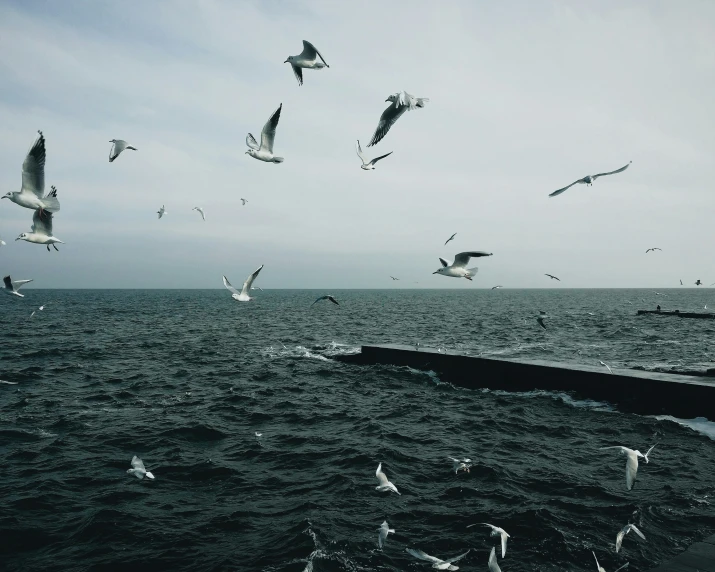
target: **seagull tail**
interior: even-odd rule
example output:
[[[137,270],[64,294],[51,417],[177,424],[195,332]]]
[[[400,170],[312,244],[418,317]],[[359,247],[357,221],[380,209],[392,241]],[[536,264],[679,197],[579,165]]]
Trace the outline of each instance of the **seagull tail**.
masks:
[[[53,192],[50,193],[41,200],[44,204],[44,209],[51,213],[57,213],[60,209],[60,205],[59,201]]]
[[[284,158],[282,157],[274,157],[273,160],[274,163],[282,163],[284,160]]]

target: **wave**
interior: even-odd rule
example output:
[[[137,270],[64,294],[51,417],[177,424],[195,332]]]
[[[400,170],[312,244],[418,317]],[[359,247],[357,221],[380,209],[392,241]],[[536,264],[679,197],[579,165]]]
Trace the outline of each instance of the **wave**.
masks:
[[[703,417],[698,417],[691,419],[682,419],[667,415],[657,415],[652,417],[660,421],[670,421],[689,428],[699,433],[708,437],[713,440],[715,440],[715,422],[709,420]]]

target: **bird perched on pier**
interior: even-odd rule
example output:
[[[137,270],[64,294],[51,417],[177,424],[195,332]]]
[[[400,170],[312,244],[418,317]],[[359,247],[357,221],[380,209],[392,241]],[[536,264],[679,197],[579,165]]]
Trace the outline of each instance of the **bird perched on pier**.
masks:
[[[316,299],[311,305],[311,307],[318,302],[323,300],[327,300],[333,303],[334,304],[339,306],[339,304],[335,297],[331,295],[325,295]]]
[[[385,109],[381,116],[377,127],[367,147],[373,146],[380,142],[388,132],[392,126],[406,111],[424,107],[429,100],[428,98],[417,98],[404,91],[402,91],[391,95],[384,101],[392,103],[389,107]]]
[[[320,53],[313,44],[303,39],[303,50],[298,56],[289,56],[283,63],[290,63],[299,85],[303,86],[303,78],[302,69],[314,69],[319,70],[329,66]]]
[[[110,150],[109,159],[110,163],[114,161],[125,149],[134,150],[138,150],[137,148],[128,145],[126,141],[113,139],[109,142],[114,144]]]
[[[33,279],[22,280],[12,281],[10,275],[3,277],[4,287],[2,291],[9,295],[13,295],[19,297],[23,297],[25,296],[17,291],[24,285],[28,283],[33,281]]]
[[[632,490],[636,479],[639,464],[638,459],[641,458],[645,459],[646,464],[649,462],[648,456],[655,446],[654,444],[646,453],[645,455],[636,450],[631,449],[623,446],[617,446],[601,447],[600,450],[613,449],[619,449],[623,455],[627,456],[626,469],[626,480],[627,490]]]
[[[645,251],[645,253],[649,253],[650,251],[654,251],[659,250],[657,251],[662,251],[662,249],[655,247],[654,248],[650,248]]]
[[[471,281],[473,276],[478,272],[478,267],[467,269],[466,266],[471,258],[476,257],[482,257],[491,256],[494,254],[481,251],[469,251],[456,254],[453,264],[449,264],[447,260],[438,257],[443,267],[432,273],[450,277],[465,278]]]
[[[367,162],[360,145],[359,140],[357,140],[356,149],[358,157],[360,158],[362,162],[361,169],[366,170],[375,170],[375,164],[380,160],[392,154],[392,152],[386,154],[375,158],[368,162]]]
[[[571,187],[577,184],[585,184],[591,187],[593,183],[597,178],[618,173],[625,171],[630,165],[632,161],[628,163],[628,164],[621,168],[610,172],[601,173],[594,175],[589,175],[583,178],[576,181],[565,187],[555,191],[548,195],[552,197],[559,195]]]
[[[278,108],[269,119],[264,126],[261,133],[261,141],[260,146],[250,132],[246,138],[246,143],[249,149],[246,153],[252,157],[263,162],[282,163],[285,158],[274,156],[273,149],[277,126],[280,118],[282,107],[282,102]]]
[[[22,233],[14,240],[23,240],[32,243],[46,245],[48,251],[50,251],[50,244],[57,251],[56,243],[65,243],[53,235],[52,224],[53,216],[51,212],[47,210],[43,211],[38,208],[33,215],[33,222],[30,233]]]

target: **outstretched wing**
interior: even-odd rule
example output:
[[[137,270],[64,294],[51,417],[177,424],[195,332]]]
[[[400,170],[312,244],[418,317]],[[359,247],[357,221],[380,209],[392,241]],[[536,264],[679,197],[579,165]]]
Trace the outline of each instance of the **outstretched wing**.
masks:
[[[555,191],[549,194],[549,197],[553,197],[559,195],[573,186],[583,181],[583,179],[580,179],[576,181],[565,187]]]
[[[12,281],[12,286],[14,290],[18,290],[24,285],[28,283],[33,281],[33,279],[25,279],[27,280],[22,280]],[[7,278],[9,279],[9,275]],[[6,284],[7,286],[7,281]]]
[[[246,137],[246,145],[251,148],[255,150],[259,150],[260,147],[254,137],[251,133],[248,133]]]
[[[224,274],[223,279],[223,283],[226,288],[234,294],[239,295],[240,293],[232,286]]]
[[[44,189],[44,170],[46,157],[45,140],[41,131],[38,131],[39,136],[28,153],[23,163],[22,182],[21,192],[31,192],[41,199]]]
[[[246,280],[243,285],[241,293],[243,295],[247,295],[254,281],[262,269],[264,265],[261,265],[258,269],[251,274]]]
[[[457,561],[461,559],[467,555],[470,551],[471,549],[466,552],[460,555],[444,560],[443,562],[448,563],[452,563]]]
[[[375,158],[370,161],[370,164],[373,165],[379,161],[380,160],[392,154],[394,152],[390,152],[386,154],[385,155],[379,156]]]
[[[435,557],[429,555],[420,550],[413,549],[409,548],[406,548],[406,551],[413,556],[419,559],[435,563],[442,563],[443,561]]]
[[[381,485],[386,485],[390,482],[389,481],[385,474],[382,470],[381,468],[381,464],[380,462],[376,471],[376,477]]]
[[[115,140],[113,143],[111,150],[110,148],[109,162],[113,162],[119,155],[127,146],[126,141],[120,140]]]
[[[633,161],[630,162],[624,166],[616,170],[609,172],[602,173],[591,176],[594,180],[600,177],[614,174],[619,173],[624,171],[629,167],[632,162]]]
[[[260,150],[266,150],[271,153],[273,152],[273,148],[276,129],[279,121],[282,108],[282,102],[279,107],[264,126],[261,133],[261,141]]]
[[[53,214],[46,210],[36,209],[33,215],[33,219],[32,232],[42,235],[52,236],[52,222]]]
[[[339,305],[338,301],[331,295],[327,296],[327,298],[330,302],[331,302],[337,305]]]
[[[322,296],[318,298],[311,304],[311,307],[318,302],[327,298],[327,296]]]
[[[366,160],[359,142],[359,140],[357,140],[356,147],[356,151],[358,156],[361,160],[363,164],[366,164]]]
[[[493,254],[481,251],[472,251],[466,252],[458,253],[455,257],[453,265],[458,266],[466,266],[466,265],[472,257],[479,257],[490,256]]]
[[[439,260],[443,267],[448,267],[449,265],[448,261],[440,257],[438,257]]]
[[[303,85],[303,81],[302,68],[298,66],[291,64],[292,69],[298,81],[300,87]]]
[[[316,60],[316,55],[322,60],[326,67],[330,67],[329,66],[320,53],[309,41],[303,40],[303,44],[304,48],[302,53],[298,57],[302,59],[311,60]]]
[[[131,464],[134,469],[138,469],[145,470],[145,468],[144,464],[142,460],[136,456],[133,456],[131,463]]]
[[[396,101],[383,111],[377,127],[368,145],[368,147],[375,145],[385,136],[392,126],[408,108],[406,105],[399,105],[397,101]]]
[[[631,530],[637,534],[638,536],[644,540],[646,540],[646,538],[644,535],[635,525],[631,524],[630,526],[629,524],[630,530]]]

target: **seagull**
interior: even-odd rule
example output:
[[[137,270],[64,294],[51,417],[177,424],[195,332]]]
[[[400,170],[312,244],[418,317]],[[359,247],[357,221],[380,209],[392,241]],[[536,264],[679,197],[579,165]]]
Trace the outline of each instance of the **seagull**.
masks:
[[[202,208],[200,207],[194,207],[192,210],[198,211],[201,215],[203,220],[205,221],[205,214]]]
[[[450,277],[465,278],[471,281],[473,276],[477,273],[478,268],[467,269],[466,266],[469,262],[470,258],[477,257],[492,256],[492,253],[477,251],[461,252],[456,255],[454,261],[451,265],[444,258],[438,257],[443,267],[432,273],[439,274]]]
[[[331,295],[325,295],[316,299],[311,305],[311,307],[318,302],[322,300],[328,300],[336,305],[339,305],[338,301]]]
[[[662,249],[655,247],[654,248],[650,248],[645,251],[645,253],[647,253],[651,251],[656,251],[654,250],[662,251]]]
[[[632,162],[631,160],[628,164],[621,168],[610,172],[602,173],[594,175],[590,175],[578,180],[567,186],[551,193],[548,197],[553,197],[558,195],[562,193],[571,187],[577,184],[585,184],[591,186],[596,179],[603,176],[619,173],[627,169]]]
[[[144,464],[142,460],[134,455],[131,462],[132,468],[127,470],[127,473],[135,475],[137,478],[142,479],[146,476],[148,478],[152,480],[155,478],[153,474],[146,470]]]
[[[45,304],[41,306],[40,306],[37,311],[43,311],[46,305],[48,305],[49,304]],[[33,311],[30,317],[33,317],[35,315],[36,311]]]
[[[488,563],[488,567],[490,572],[502,572],[497,562],[496,553],[495,547],[492,547],[489,558]]]
[[[545,322],[544,324],[544,319],[548,317],[547,313],[543,311],[540,311],[540,314],[536,319],[540,326],[544,329],[546,329]]]
[[[613,374],[612,370],[605,362],[601,361],[599,361],[600,364],[608,369],[609,373]]]
[[[649,463],[648,456],[655,446],[655,445],[649,449],[645,455],[636,450],[634,450],[621,446],[617,446],[601,447],[601,450],[612,449],[619,449],[621,453],[627,456],[626,469],[626,480],[627,490],[631,491],[635,483],[638,467],[638,458],[640,457],[645,459],[646,463]]]
[[[682,279],[680,279],[680,285],[683,285]]]
[[[250,290],[257,290],[262,291],[264,290],[260,287],[251,287]]]
[[[113,143],[109,156],[109,163],[113,162],[125,149],[138,150],[137,148],[128,145],[126,141],[113,139],[108,142]]]
[[[248,277],[244,283],[240,292],[237,291],[229,282],[225,276],[223,276],[223,284],[228,290],[232,292],[232,298],[238,301],[247,302],[254,299],[247,294],[251,288],[252,284],[260,272],[264,265],[262,265]]]
[[[501,536],[502,558],[504,558],[506,553],[507,540],[510,536],[505,530],[499,527],[486,523],[478,523],[467,526],[467,528],[472,526],[483,525],[492,528],[490,536]]]
[[[8,275],[3,278],[4,286],[3,290],[6,294],[21,297],[25,296],[17,291],[24,285],[28,283],[33,281],[33,279],[22,280],[12,281],[10,275]]]
[[[389,533],[395,533],[394,529],[389,528],[387,521],[384,521],[378,529],[379,530],[378,543],[380,548],[382,549],[383,545],[387,538]]]
[[[448,457],[453,463],[453,467],[455,474],[458,474],[458,471],[462,470],[469,473],[469,470],[471,466],[471,459],[465,458],[461,459],[451,458],[453,457]]]
[[[389,277],[394,281],[396,281],[400,279],[392,276]]]
[[[504,287],[500,285],[496,285],[498,286],[495,286],[491,288],[492,290],[496,289],[500,289]]]
[[[401,91],[388,97],[385,101],[392,103],[389,107],[385,109],[381,116],[377,127],[367,147],[373,146],[383,139],[392,126],[405,111],[424,107],[429,100],[428,98],[416,98],[404,91]]]
[[[697,279],[696,283],[694,284],[699,286],[702,285],[702,283],[700,279]]]
[[[553,279],[559,281],[561,280],[557,277],[553,275],[546,273],[548,274],[544,274],[547,276],[551,279]]]
[[[631,524],[627,524],[617,535],[616,542],[616,553],[618,553],[621,547],[623,539],[631,530],[644,540],[646,540],[646,538],[643,534],[635,525]]]
[[[276,129],[279,121],[282,108],[282,102],[278,108],[269,119],[262,129],[261,136],[261,144],[259,146],[252,134],[248,133],[246,140],[246,145],[251,148],[245,152],[254,158],[265,162],[282,163],[285,158],[273,156],[273,148]]]
[[[53,214],[49,211],[42,212],[42,209],[37,209],[33,215],[33,223],[30,233],[22,233],[15,240],[22,240],[33,243],[46,245],[48,252],[51,244],[55,250],[58,250],[55,243],[60,243],[65,244],[61,240],[53,236],[52,225]]]
[[[246,206],[244,205],[248,202],[247,199],[242,198],[240,199],[242,202],[242,206]]]
[[[386,492],[391,491],[396,493],[400,495],[395,485],[388,480],[384,472],[382,472],[381,463],[379,463],[378,467],[375,474],[380,484],[374,488],[381,492]]]
[[[445,247],[446,245],[446,244],[454,239],[457,233],[454,233],[444,244]]]
[[[34,210],[46,210],[51,213],[60,211],[60,206],[55,188],[51,187],[50,193],[43,197],[45,176],[44,171],[46,156],[45,139],[41,131],[38,131],[39,136],[27,154],[22,167],[22,183],[21,190],[17,192],[9,192],[1,198],[7,198],[20,206]]]
[[[262,433],[261,433],[257,431],[255,433],[255,437],[258,438],[262,437]]]
[[[330,67],[325,61],[322,56],[314,46],[309,42],[303,39],[303,50],[298,56],[289,56],[283,63],[290,63],[300,86],[303,84],[303,79],[302,68],[311,69],[321,69],[325,67]],[[317,61],[319,57],[321,61]]]
[[[604,568],[602,568],[598,562],[598,561],[594,552],[592,550],[592,554],[593,554],[596,561],[597,567],[598,572],[606,572]],[[629,566],[629,563],[627,563],[619,568],[614,572],[618,572],[623,569]]]
[[[362,162],[361,168],[364,170],[375,170],[375,163],[384,158],[393,153],[391,152],[386,154],[375,158],[370,161],[371,162],[366,162],[366,159],[363,153],[358,139],[357,141],[356,150],[358,156]]]
[[[164,205],[163,204],[161,208],[157,212],[159,220],[160,219],[166,214],[168,214],[166,210]]]
[[[0,246],[4,246],[7,244],[2,240],[0,238]]]
[[[432,568],[440,570],[447,570],[451,571],[458,570],[460,567],[451,565],[451,563],[458,561],[468,554],[470,550],[460,555],[444,560],[431,556],[420,550],[406,548],[406,551],[413,556],[422,560],[432,562]]]

